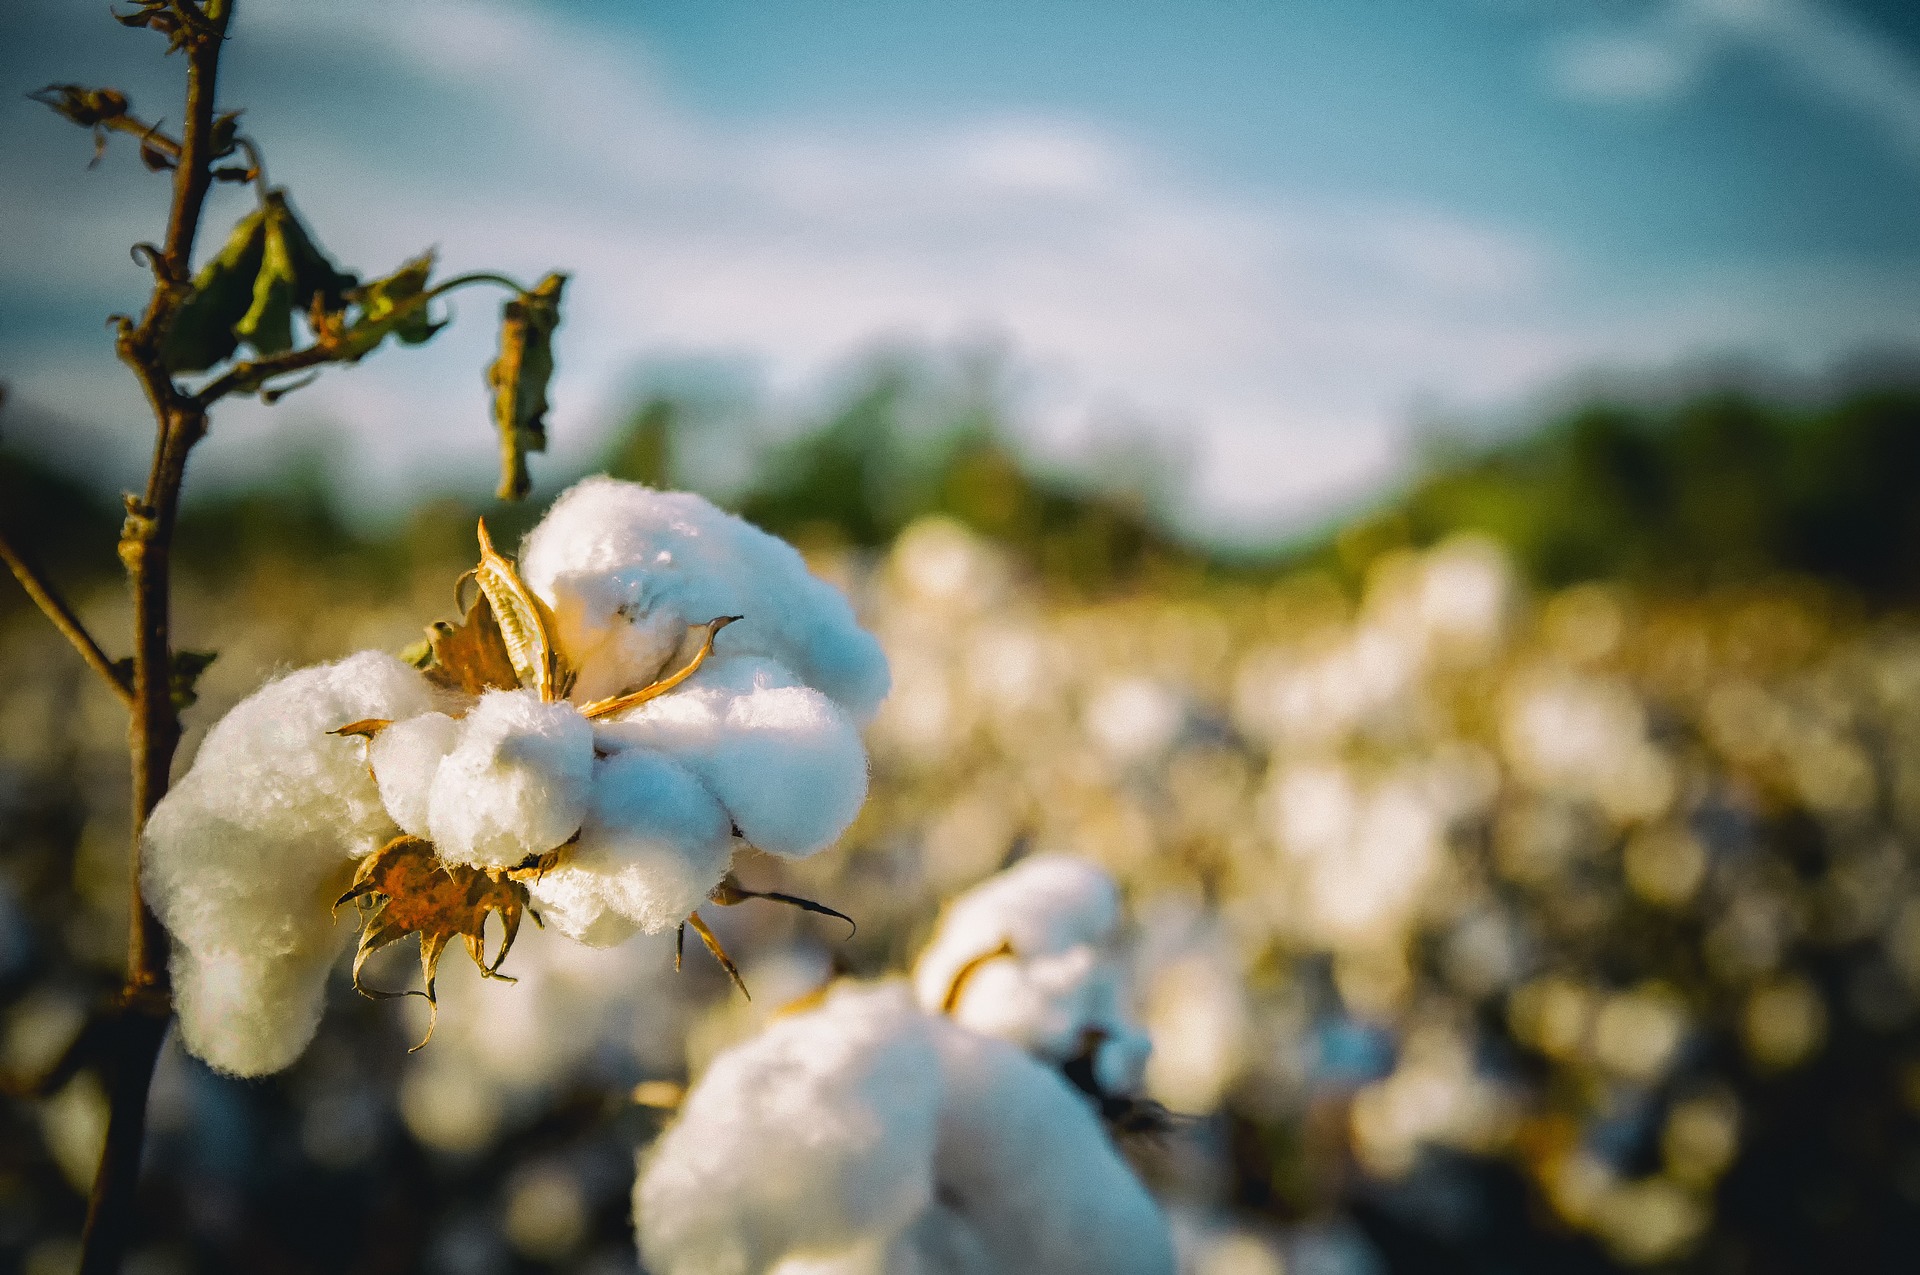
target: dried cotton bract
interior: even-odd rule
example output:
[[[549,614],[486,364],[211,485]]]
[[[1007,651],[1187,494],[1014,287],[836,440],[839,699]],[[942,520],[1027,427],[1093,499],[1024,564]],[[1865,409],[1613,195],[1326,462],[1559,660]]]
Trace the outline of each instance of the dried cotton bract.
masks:
[[[525,911],[594,946],[690,923],[727,963],[694,909],[751,897],[727,876],[740,840],[791,858],[818,852],[845,831],[866,796],[867,758],[859,733],[889,686],[885,657],[832,587],[811,576],[793,549],[694,496],[594,478],[566,493],[529,537],[526,580],[481,534],[476,596],[461,625],[437,624],[416,666],[374,651],[277,680],[240,704],[210,732],[190,772],[156,809],[146,839],[146,892],[175,939],[173,971],[183,1035],[189,1049],[218,1068],[247,1076],[279,1070],[300,1054],[317,1023],[327,972],[346,935],[330,916],[336,901],[358,905],[364,930],[353,974],[374,950],[418,933],[428,1000],[441,951],[459,936],[484,974],[495,977]],[[483,936],[488,915],[500,919],[500,947],[489,960]]]
[[[837,987],[820,1008],[777,1020],[761,1035],[720,1056],[692,1092],[677,1122],[653,1148],[635,1189],[636,1225],[645,1266],[666,1275],[746,1275],[804,1270],[854,1275],[1172,1275],[1175,1260],[1165,1217],[1119,1156],[1081,1097],[1056,1073],[1004,1042],[975,1034],[915,1007],[907,987],[883,984]]]

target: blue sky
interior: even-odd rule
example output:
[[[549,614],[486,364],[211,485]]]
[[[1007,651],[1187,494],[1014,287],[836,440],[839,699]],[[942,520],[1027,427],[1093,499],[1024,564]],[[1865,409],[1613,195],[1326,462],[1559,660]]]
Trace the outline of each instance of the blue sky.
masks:
[[[1657,378],[1715,359],[1814,374],[1856,353],[1920,345],[1920,7],[1884,0],[1192,0],[1182,3],[644,0],[242,0],[226,90],[324,241],[348,264],[373,272],[436,242],[448,267],[568,268],[575,276],[556,392],[556,448],[589,457],[635,387],[688,366],[728,369],[789,414],[825,399],[876,348],[995,352],[1033,447],[1072,458],[1114,437],[1156,432],[1189,461],[1188,519],[1214,535],[1255,535],[1307,525],[1403,474],[1433,422],[1499,423],[1594,377]],[[85,138],[16,95],[51,79],[121,82],[147,112],[165,113],[176,67],[75,0],[23,0],[29,37],[0,52],[0,215],[17,230],[0,243],[0,372],[23,399],[76,423],[66,443],[115,475],[139,464],[138,404],[107,350],[100,316],[137,301],[142,279],[117,246],[153,234],[165,195],[122,146],[89,174]],[[476,379],[489,354],[492,301],[461,302],[463,321],[426,352],[387,351],[275,408],[230,412],[199,463],[208,480],[236,477],[327,422],[342,427],[341,464],[373,495],[483,482],[493,454]]]

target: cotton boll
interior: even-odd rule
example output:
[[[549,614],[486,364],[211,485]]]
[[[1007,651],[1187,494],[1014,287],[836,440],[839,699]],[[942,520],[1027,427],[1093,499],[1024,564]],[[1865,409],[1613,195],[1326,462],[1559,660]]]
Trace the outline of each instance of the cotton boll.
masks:
[[[635,1186],[635,1216],[643,1263],[663,1275],[760,1275],[790,1255],[826,1262],[870,1253],[907,1229],[930,1204],[941,1085],[938,1058],[927,1024],[901,986],[836,988],[821,1009],[775,1021],[758,1037],[719,1056],[689,1097],[676,1124],[655,1145]]]
[[[828,846],[851,824],[866,797],[868,760],[856,726],[834,702],[773,661],[749,656],[712,660],[684,686],[599,727],[599,743],[607,749],[652,748],[668,754],[697,776],[720,802],[745,839],[760,849],[786,857],[804,857]]]
[[[430,839],[442,859],[478,867],[507,868],[560,846],[574,834],[585,814],[594,753],[592,728],[570,703],[543,703],[532,691],[489,691],[460,723],[459,739],[435,771],[429,802]]]
[[[1030,960],[996,959],[975,968],[952,1015],[967,1029],[995,1037],[1052,1060],[1063,1061],[1078,1054],[1085,1032],[1095,1021],[1092,986],[1099,957],[1093,949],[1084,945]]]
[[[1095,1075],[1106,1093],[1136,1092],[1144,1064],[1144,1036],[1134,1027],[1127,1009],[1119,964],[1109,949],[1119,922],[1119,893],[1110,876],[1094,865],[1067,858],[1038,855],[985,882],[951,904],[933,940],[915,967],[918,1003],[930,1011],[944,1010],[958,983],[959,993],[950,1010],[955,1021],[972,1030],[1014,1043],[1043,1059],[1064,1064],[1096,1040]],[[1123,1087],[1107,1088],[1107,1078],[1127,1079]]]
[[[913,1247],[923,1252],[973,1254],[964,1270],[1026,1275],[1173,1275],[1176,1263],[1166,1217],[1122,1159],[1081,1096],[1060,1075],[1008,1044],[937,1021],[935,1035],[943,1087],[934,1186],[935,1204],[913,1229]]]
[[[686,626],[729,614],[745,617],[726,631],[720,647],[726,654],[767,656],[796,671],[805,684],[818,688],[860,722],[869,721],[890,686],[886,660],[876,640],[860,627],[843,595],[810,573],[794,548],[690,493],[657,491],[640,485],[596,476],[565,492],[522,546],[520,565],[527,584],[553,607],[580,676],[575,698],[590,698],[631,689],[652,680],[679,643]]]
[[[587,814],[577,843],[569,847],[560,866],[542,875],[530,888],[544,918],[571,937],[597,945],[620,941],[636,929],[654,934],[680,924],[724,877],[732,852],[730,820],[711,793],[690,772],[661,753],[636,749],[595,761]]]
[[[351,880],[353,859],[376,849],[397,832],[368,771],[363,741],[327,733],[359,719],[412,717],[431,709],[435,693],[418,671],[384,653],[371,651],[276,679],[234,708],[208,732],[189,771],[157,806],[145,829],[143,892],[174,938],[173,974],[180,1025],[187,1048],[217,1068],[247,1076],[284,1068],[303,1049],[317,1021],[327,967],[352,927],[333,923],[330,906]]]
[[[379,732],[369,743],[368,756],[379,787],[380,797],[391,817],[406,833],[423,838],[430,837],[429,808],[432,783],[443,758],[454,748],[461,730],[456,720],[440,712],[430,712],[393,722]]]
[[[665,1275],[816,1275],[1173,1275],[1172,1247],[1165,1219],[1117,1153],[1081,1097],[1060,1076],[1004,1042],[981,1037],[919,1011],[899,983],[840,987],[818,1009],[784,1019],[716,1060],[644,1167],[634,1198],[644,1265]]]

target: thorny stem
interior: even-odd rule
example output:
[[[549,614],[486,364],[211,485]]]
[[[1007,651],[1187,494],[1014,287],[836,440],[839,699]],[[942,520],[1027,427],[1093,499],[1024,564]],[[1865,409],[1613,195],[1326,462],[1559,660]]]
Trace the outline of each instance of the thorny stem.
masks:
[[[134,703],[132,688],[122,672],[114,666],[64,600],[25,557],[7,540],[4,529],[0,527],[0,561],[4,561],[29,597],[35,602],[59,631],[66,636],[89,666],[110,684],[121,701],[130,708]]]
[[[117,340],[118,353],[140,380],[156,419],[155,452],[145,492],[129,498],[119,549],[133,595],[135,639],[129,741],[132,775],[132,838],[130,850],[130,930],[126,987],[116,1003],[103,1071],[110,1102],[108,1131],[87,1211],[80,1275],[114,1275],[132,1238],[149,1086],[168,1020],[167,938],[141,889],[141,841],[146,819],[165,792],[181,729],[171,695],[173,656],[170,632],[170,555],[188,454],[206,431],[205,404],[177,392],[161,358],[161,342],[171,318],[185,298],[194,245],[211,178],[212,131],[219,59],[233,0],[174,0],[188,26],[186,107],[159,281],[139,325],[122,319]]]

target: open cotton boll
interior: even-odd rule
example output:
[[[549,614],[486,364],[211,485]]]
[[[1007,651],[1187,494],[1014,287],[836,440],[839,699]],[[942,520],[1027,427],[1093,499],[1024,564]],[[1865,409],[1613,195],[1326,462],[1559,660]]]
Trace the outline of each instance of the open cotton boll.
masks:
[[[822,691],[861,723],[870,720],[890,686],[886,659],[876,640],[859,626],[847,601],[834,587],[812,575],[794,548],[689,492],[666,492],[601,476],[584,480],[563,494],[523,543],[519,565],[526,583],[552,607],[580,678],[574,697],[594,699],[650,682],[680,643],[686,627],[728,614],[745,617],[726,631],[721,649],[730,654],[765,655],[793,669],[804,683]]]
[[[375,735],[369,744],[369,758],[385,808],[402,830],[417,837],[430,838],[429,811],[432,784],[442,759],[453,750],[461,732],[457,720],[440,712],[430,712],[393,722]]]
[[[757,1037],[718,1056],[646,1160],[634,1191],[635,1220],[644,1265],[662,1275],[763,1275],[794,1254],[825,1262],[881,1250],[930,1206],[941,1085],[937,1054],[926,1019],[899,985],[837,987],[820,1009],[776,1020]]]
[[[686,769],[657,751],[636,748],[595,761],[588,807],[578,841],[570,847],[560,866],[541,875],[530,887],[544,919],[569,936],[597,946],[620,941],[636,929],[654,934],[680,924],[724,877],[732,854],[731,821],[711,793]]]
[[[576,832],[585,813],[594,752],[592,727],[570,703],[544,703],[534,691],[488,691],[459,725],[458,741],[435,769],[429,801],[429,837],[442,860],[479,867],[510,867],[562,845]]]
[[[856,726],[835,703],[771,659],[731,656],[710,661],[682,687],[598,727],[600,745],[612,751],[644,746],[669,754],[699,778],[720,802],[745,839],[758,848],[785,857],[805,857],[833,843],[857,816],[867,791],[867,755]]]
[[[1009,1041],[1053,1062],[1066,1062],[1095,1042],[1094,1072],[1105,1093],[1137,1092],[1144,1066],[1146,1038],[1127,1014],[1119,962],[1109,950],[1120,920],[1118,889],[1108,873],[1093,864],[1065,857],[1035,856],[978,886],[949,905],[933,940],[916,964],[914,979],[919,1004],[930,1011],[949,1009],[956,1021],[970,1029]]]
[[[943,1089],[935,1170],[934,1205],[918,1221],[903,1246],[918,1256],[917,1269],[1007,1275],[1174,1275],[1176,1258],[1165,1215],[1119,1155],[1085,1100],[1059,1074],[1007,1043],[934,1020]]]
[[[172,968],[181,1031],[189,1050],[221,1070],[243,1075],[265,1074],[288,1065],[306,1045],[317,1022],[327,968],[350,927],[334,928],[329,907],[351,878],[353,859],[377,849],[396,832],[367,768],[363,742],[326,733],[359,719],[414,716],[432,708],[434,691],[418,671],[387,654],[371,651],[280,677],[238,704],[208,732],[188,772],[156,807],[145,830],[142,890],[175,941]]]
[[[838,986],[820,1008],[782,1020],[717,1059],[647,1160],[635,1191],[636,1225],[645,1266],[664,1275],[801,1275],[1173,1275],[1173,1254],[1166,1222],[1081,1099],[1061,1077],[1004,1042],[978,1036],[918,1011],[903,985]]]

